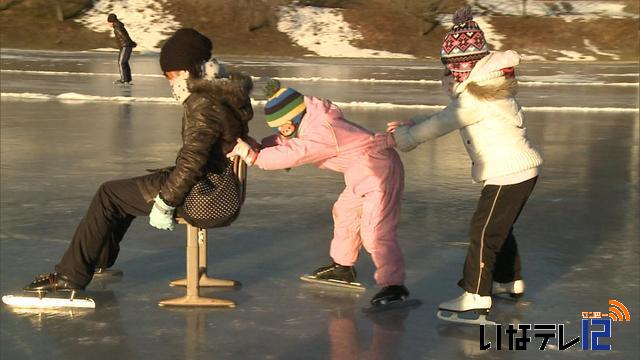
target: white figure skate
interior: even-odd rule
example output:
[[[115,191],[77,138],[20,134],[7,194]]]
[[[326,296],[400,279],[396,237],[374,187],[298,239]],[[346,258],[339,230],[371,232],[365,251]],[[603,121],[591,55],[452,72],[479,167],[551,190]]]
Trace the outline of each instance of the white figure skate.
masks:
[[[507,294],[511,299],[516,300],[521,297],[524,293],[525,289],[525,284],[523,280],[517,280],[512,282],[504,283],[493,282],[492,295],[502,298],[506,298]]]
[[[491,296],[481,296],[477,294],[473,294],[465,291],[461,296],[446,302],[440,304],[437,316],[440,319],[447,321],[469,324],[480,324],[495,325],[496,323],[486,319],[486,316],[490,311],[492,304]],[[459,317],[460,314],[474,314],[478,316],[473,318]]]

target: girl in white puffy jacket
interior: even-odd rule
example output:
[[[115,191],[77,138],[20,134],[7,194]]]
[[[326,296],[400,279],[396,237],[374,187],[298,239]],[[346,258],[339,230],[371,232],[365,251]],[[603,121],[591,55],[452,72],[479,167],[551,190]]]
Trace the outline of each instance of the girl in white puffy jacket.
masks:
[[[473,181],[482,183],[483,187],[477,208],[471,220],[470,241],[462,278],[458,284],[465,292],[459,297],[441,304],[439,315],[449,320],[458,320],[456,313],[473,310],[484,316],[491,307],[491,294],[507,293],[517,297],[525,291],[521,275],[520,261],[513,230],[513,226],[535,185],[542,159],[539,153],[529,142],[523,122],[523,112],[515,97],[517,84],[514,68],[521,60],[515,51],[489,52],[482,32],[471,16],[470,9],[465,8],[454,14],[454,26],[445,36],[441,57],[446,68],[443,84],[451,98],[450,104],[440,112],[429,115],[419,115],[409,120],[388,123],[388,131],[393,132],[397,148],[403,151],[411,151],[422,143],[458,129],[471,160]],[[452,316],[442,316],[447,312],[453,312]]]

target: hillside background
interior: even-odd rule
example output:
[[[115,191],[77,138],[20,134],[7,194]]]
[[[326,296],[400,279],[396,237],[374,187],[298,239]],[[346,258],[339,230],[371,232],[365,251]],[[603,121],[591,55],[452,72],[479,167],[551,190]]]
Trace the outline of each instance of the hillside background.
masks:
[[[109,12],[116,12],[139,45],[137,52],[157,51],[166,37],[179,27],[194,27],[214,40],[216,54],[251,56],[297,57],[305,56],[350,57],[437,58],[443,36],[450,25],[451,14],[459,7],[468,4],[472,5],[476,17],[494,49],[514,49],[533,60],[548,61],[638,61],[639,45],[639,6],[636,0],[589,1],[485,0],[481,1],[449,0],[235,0],[95,0],[0,0],[0,48],[59,50],[105,50],[114,48],[113,34],[105,20]]]

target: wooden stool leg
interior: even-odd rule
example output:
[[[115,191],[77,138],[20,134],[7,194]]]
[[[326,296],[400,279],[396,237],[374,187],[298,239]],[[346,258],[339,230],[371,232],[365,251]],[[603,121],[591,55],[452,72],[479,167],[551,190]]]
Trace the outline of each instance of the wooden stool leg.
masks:
[[[203,297],[199,295],[199,254],[198,237],[199,229],[187,224],[187,247],[186,251],[187,255],[186,268],[187,275],[186,282],[187,292],[186,296],[159,301],[159,306],[204,306],[227,307],[236,307],[235,301]]]
[[[217,278],[212,278],[207,275],[207,244],[208,238],[206,229],[198,228],[197,233],[199,253],[199,258],[198,262],[199,266],[199,287],[240,287],[241,283],[237,281]],[[170,282],[170,286],[186,286],[186,279],[178,279]]]

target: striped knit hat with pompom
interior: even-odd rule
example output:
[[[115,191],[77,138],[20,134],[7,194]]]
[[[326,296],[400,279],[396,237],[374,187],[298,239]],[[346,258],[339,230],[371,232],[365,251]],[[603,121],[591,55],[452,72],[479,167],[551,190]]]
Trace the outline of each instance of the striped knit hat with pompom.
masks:
[[[473,18],[471,7],[467,6],[456,11],[453,17],[453,27],[446,33],[443,43],[441,53],[441,60],[444,65],[456,75],[461,76],[465,78],[479,60],[490,53],[483,32]],[[456,72],[461,73],[467,74],[456,74]]]
[[[275,79],[270,79],[265,86],[265,95],[268,99],[264,109],[266,117],[266,121],[269,127],[276,128],[289,122],[298,125],[301,121],[305,113],[306,108],[303,95],[294,89],[286,87],[282,88],[280,82]]]

